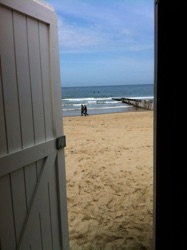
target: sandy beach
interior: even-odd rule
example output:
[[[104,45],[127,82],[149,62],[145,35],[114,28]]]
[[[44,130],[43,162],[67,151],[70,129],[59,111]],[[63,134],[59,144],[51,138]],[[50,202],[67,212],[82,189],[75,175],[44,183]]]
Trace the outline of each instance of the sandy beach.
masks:
[[[63,120],[64,133],[66,137],[65,159],[66,163],[67,193],[70,248],[72,250],[115,250],[119,249],[134,250],[152,250],[153,218],[153,111],[140,111],[138,112],[131,112],[86,116],[88,117],[64,117]]]

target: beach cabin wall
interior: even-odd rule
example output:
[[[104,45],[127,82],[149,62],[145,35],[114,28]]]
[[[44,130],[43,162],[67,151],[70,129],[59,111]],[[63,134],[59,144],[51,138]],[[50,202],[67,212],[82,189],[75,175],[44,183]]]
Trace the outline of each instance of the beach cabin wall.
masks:
[[[65,162],[64,157],[65,137],[63,133],[61,98],[60,77],[58,51],[57,16],[54,10],[43,1],[21,0],[0,0],[0,250],[12,250],[16,249],[29,250],[48,250],[69,249],[66,191]]]

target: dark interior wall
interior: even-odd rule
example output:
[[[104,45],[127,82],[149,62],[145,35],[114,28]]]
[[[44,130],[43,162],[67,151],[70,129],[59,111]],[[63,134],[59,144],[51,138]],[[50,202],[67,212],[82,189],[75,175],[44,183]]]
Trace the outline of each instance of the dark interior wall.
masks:
[[[187,4],[185,3],[159,0],[155,5],[155,99],[154,122],[154,213],[154,250],[172,249],[179,250],[187,250],[187,165],[186,160],[187,152],[186,125],[187,103],[187,92],[186,88],[187,82],[187,52]]]

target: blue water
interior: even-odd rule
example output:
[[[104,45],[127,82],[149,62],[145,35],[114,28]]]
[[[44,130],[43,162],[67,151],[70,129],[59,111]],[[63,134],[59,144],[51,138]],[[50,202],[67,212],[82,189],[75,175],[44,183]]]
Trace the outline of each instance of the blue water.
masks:
[[[123,102],[113,100],[113,98],[124,98],[147,99],[154,99],[154,84],[143,84],[141,85],[126,85],[104,86],[100,86],[78,87],[62,87],[61,91],[62,97],[62,112],[63,116],[80,116],[81,112],[80,109],[82,104],[87,106],[89,116],[90,115],[101,114],[121,112],[138,111],[139,109],[127,104],[121,103]]]

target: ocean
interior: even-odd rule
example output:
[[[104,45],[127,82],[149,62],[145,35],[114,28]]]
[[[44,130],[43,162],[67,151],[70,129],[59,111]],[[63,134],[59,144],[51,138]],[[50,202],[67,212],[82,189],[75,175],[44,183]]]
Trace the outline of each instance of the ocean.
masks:
[[[123,98],[146,99],[154,99],[154,84],[141,84],[136,85],[131,85],[97,86],[75,87],[61,87],[62,105],[62,116],[81,116],[81,104],[86,105],[89,115],[103,114],[121,112],[139,111],[141,109],[130,105],[125,104],[120,101],[113,100],[113,98]]]

